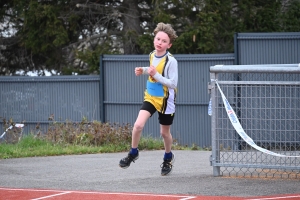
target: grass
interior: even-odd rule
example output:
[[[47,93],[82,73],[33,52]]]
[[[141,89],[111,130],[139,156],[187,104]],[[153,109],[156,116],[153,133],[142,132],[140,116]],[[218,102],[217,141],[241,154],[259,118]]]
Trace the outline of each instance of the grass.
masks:
[[[131,142],[131,135],[132,127],[128,124],[123,125],[104,123],[93,121],[95,122],[88,122],[84,120],[80,123],[74,123],[70,122],[62,123],[52,122],[49,127],[46,133],[41,133],[40,130],[36,130],[36,133],[32,133],[24,136],[19,140],[14,140],[4,143],[5,142],[0,143],[0,159],[47,156],[70,155],[89,154],[104,153],[125,152],[129,150]],[[150,137],[142,137],[139,143],[139,150],[160,150],[164,149],[164,145],[163,140]],[[172,149],[177,150],[203,150],[195,145],[191,147],[177,145],[173,145]],[[7,136],[12,135],[16,136],[16,131],[12,130],[11,132],[7,132]]]
[[[0,159],[18,158],[29,157],[51,156],[66,155],[94,154],[99,153],[109,153],[129,151],[129,144],[125,145],[113,144],[104,144],[100,146],[78,144],[58,143],[54,143],[45,139],[38,138],[33,135],[29,135],[22,138],[19,143],[12,144],[8,144],[4,143],[0,144]],[[157,150],[164,149],[163,142],[164,141],[151,138],[142,138],[139,144],[139,150]],[[189,148],[185,147],[175,146],[174,150],[175,149],[185,150]]]

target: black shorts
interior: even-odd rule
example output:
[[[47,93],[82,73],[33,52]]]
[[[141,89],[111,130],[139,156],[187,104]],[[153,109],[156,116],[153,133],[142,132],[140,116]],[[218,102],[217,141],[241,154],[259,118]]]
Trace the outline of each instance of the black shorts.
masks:
[[[159,122],[162,125],[172,125],[175,113],[171,114],[163,114],[159,112],[158,111],[159,118],[158,116]],[[140,109],[140,110],[144,110],[148,111],[151,115],[151,116],[157,111],[155,107],[150,103],[146,101],[144,101]]]

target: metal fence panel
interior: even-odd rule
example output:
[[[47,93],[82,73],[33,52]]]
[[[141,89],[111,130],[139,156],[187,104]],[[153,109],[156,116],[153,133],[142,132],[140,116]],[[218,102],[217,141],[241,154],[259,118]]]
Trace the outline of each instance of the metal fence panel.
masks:
[[[299,51],[300,53],[300,32],[281,32],[277,33],[235,33],[236,40],[235,51],[237,55],[237,64],[243,65],[260,64],[275,64],[300,63]]]
[[[15,122],[20,122],[25,121],[26,125],[23,133],[29,133],[30,131],[35,130],[36,125],[40,124],[40,129],[47,130],[49,122],[49,116],[53,115],[55,121],[62,122],[69,120],[76,122],[80,121],[85,117],[89,120],[99,120],[99,76],[64,76],[42,77],[23,77],[1,77],[0,82],[0,108],[0,116],[7,120],[11,118]],[[4,130],[3,123],[1,120],[0,126],[0,130]]]
[[[300,68],[296,65],[274,65],[274,67],[259,65],[255,66],[245,65],[233,66],[211,67],[211,78],[216,79],[226,97],[236,114],[245,132],[259,146],[277,153],[285,155],[299,156],[299,157],[279,157],[262,152],[257,150],[243,140],[237,133],[229,119],[219,91],[214,83],[211,83],[213,87],[212,92],[212,103],[213,107],[212,126],[213,147],[212,164],[214,167],[214,175],[256,176],[267,177],[278,177],[298,178],[300,173],[300,118],[299,110],[300,106],[300,81],[291,81],[289,76],[284,76],[284,74],[300,75]],[[239,73],[246,77],[247,81],[242,80],[238,81],[228,79],[230,73]],[[266,77],[271,76],[273,81],[268,81],[269,77],[264,81],[252,81],[253,73],[256,77],[261,76]],[[288,80],[284,81],[284,77],[288,77]]]

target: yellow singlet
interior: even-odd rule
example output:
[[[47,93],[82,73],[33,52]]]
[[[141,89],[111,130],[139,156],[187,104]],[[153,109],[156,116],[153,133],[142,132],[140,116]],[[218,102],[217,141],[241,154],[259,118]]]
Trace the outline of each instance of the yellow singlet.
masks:
[[[168,88],[167,86],[163,85],[158,82],[151,76],[149,76],[147,82],[147,89],[145,90],[144,97],[144,101],[146,101],[150,103],[155,107],[158,112],[165,114],[171,114],[175,112],[175,104],[176,90]],[[161,58],[156,67],[157,72],[164,76],[164,70],[169,60],[169,56],[171,56],[172,55],[168,53],[163,57]],[[154,64],[153,63],[153,59],[155,55],[155,51],[150,54],[150,65]],[[150,89],[156,90],[156,94],[155,92],[151,92]],[[154,95],[157,94],[159,95]],[[171,95],[171,100],[170,98]],[[165,112],[167,111],[168,113]]]

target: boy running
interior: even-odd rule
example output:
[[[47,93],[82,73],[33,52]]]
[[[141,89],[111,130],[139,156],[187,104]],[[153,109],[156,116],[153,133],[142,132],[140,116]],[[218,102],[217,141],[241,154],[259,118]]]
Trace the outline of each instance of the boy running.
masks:
[[[177,60],[168,51],[174,41],[177,37],[176,33],[170,24],[158,23],[156,28],[154,31],[154,51],[149,54],[150,62],[150,67],[136,67],[135,72],[136,76],[142,75],[149,75],[147,82],[147,88],[144,93],[144,100],[133,128],[132,137],[131,149],[126,157],[120,160],[119,166],[124,169],[129,167],[131,163],[136,161],[139,157],[138,144],[144,127],[148,119],[157,111],[159,116],[158,118],[160,125],[160,130],[164,143],[165,152],[161,166],[161,176],[167,175],[171,172],[175,159],[175,155],[171,151],[173,140],[170,130],[172,125],[175,113],[175,102],[177,89],[178,73],[178,67]]]

